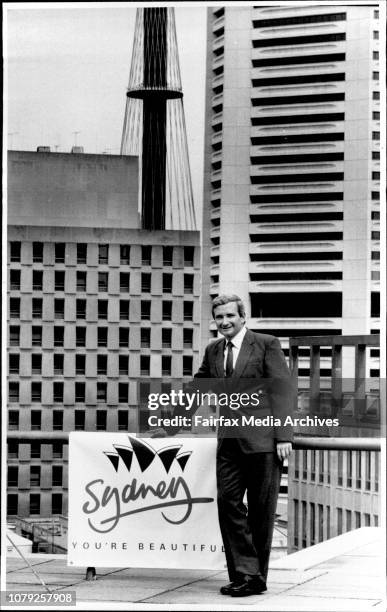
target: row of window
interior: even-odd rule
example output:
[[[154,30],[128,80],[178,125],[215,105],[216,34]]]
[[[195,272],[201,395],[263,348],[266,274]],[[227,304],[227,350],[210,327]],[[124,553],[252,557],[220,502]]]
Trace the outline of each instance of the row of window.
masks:
[[[44,291],[44,270],[32,270],[32,290],[37,291]],[[65,291],[66,271],[54,270],[54,291]],[[119,289],[120,293],[130,293],[130,272],[119,272]],[[109,272],[98,272],[97,288],[99,292],[109,292]],[[76,271],[76,291],[83,292],[87,291],[87,271]],[[171,273],[162,273],[162,293],[173,293],[173,279],[174,275]],[[152,293],[152,273],[141,273],[141,293]],[[10,269],[10,285],[11,289],[20,290],[21,286],[21,270]],[[188,294],[193,293],[194,281],[194,274],[184,273],[184,293]],[[46,288],[47,292],[51,288]]]
[[[26,445],[30,447],[29,457],[25,456],[25,444],[23,444],[24,453],[20,452],[21,444],[16,440],[9,440],[7,444],[8,450],[8,459],[22,459],[24,460],[28,458],[35,459],[39,459],[45,454],[42,449],[42,445],[40,441],[32,441]],[[49,444],[51,451],[48,455],[44,456],[44,459],[62,459],[64,456],[63,442],[54,442]],[[118,411],[123,412],[127,415],[127,411]]]
[[[51,500],[50,509],[47,508],[48,514],[53,515],[63,513],[63,493],[51,493]],[[41,515],[41,495],[37,493],[33,493],[29,495],[29,515]],[[19,495],[11,493],[7,497],[7,515],[10,516],[19,514]]]
[[[71,426],[71,430],[81,431],[86,429],[86,410],[74,410],[74,420]],[[95,422],[94,429],[97,431],[107,431],[107,410],[95,410]],[[129,431],[129,415],[128,410],[118,410],[114,412],[117,416],[117,427],[119,431]],[[62,410],[52,410],[52,430],[57,431],[63,431],[64,414]],[[42,431],[42,419],[40,410],[32,410],[30,417],[30,431]],[[15,431],[19,430],[19,413],[16,411],[9,411],[9,430]],[[93,430],[88,423],[87,431]],[[47,423],[43,429],[47,430]],[[58,458],[58,453],[54,458]],[[33,458],[38,458],[35,454]],[[31,458],[33,456],[31,449]]]
[[[84,320],[88,319],[88,299],[76,299],[75,306],[75,318]],[[109,301],[106,299],[97,299],[97,316],[98,320],[109,320]],[[31,318],[43,319],[43,298],[32,298],[31,305]],[[53,315],[54,319],[61,320],[65,318],[65,298],[55,298],[53,303],[54,309]],[[9,303],[9,312],[10,318],[15,318],[20,319],[20,309],[21,303],[20,298],[11,297]],[[130,300],[119,300],[119,320],[130,320]],[[140,305],[140,314],[142,320],[150,320],[151,316],[151,300],[141,300]],[[192,321],[193,315],[193,301],[183,301],[183,315],[184,321]],[[162,300],[162,314],[163,320],[171,320],[172,314],[172,302]],[[16,283],[10,287],[16,287]],[[89,305],[93,305],[90,299]],[[66,315],[66,319],[70,318]]]
[[[44,259],[44,248],[46,243],[36,241],[32,243],[32,263],[43,263]],[[78,243],[76,246],[76,264],[87,264],[88,254],[88,243]],[[65,263],[66,257],[66,243],[54,243],[54,262],[57,264]],[[21,262],[21,241],[12,241],[10,244],[10,262]],[[162,246],[162,256],[163,266],[173,266],[174,246]],[[98,244],[98,264],[109,264],[109,244]],[[148,266],[152,264],[152,246],[146,245],[141,246],[141,265]],[[194,259],[195,247],[189,246],[184,246],[183,250],[184,266],[191,267],[194,265]],[[120,245],[120,265],[130,265],[130,259],[131,247],[128,245]]]
[[[114,376],[110,363],[108,369],[108,355],[97,354],[96,375],[107,375]],[[64,354],[52,354],[53,365],[53,374],[61,376],[64,375]],[[75,357],[75,375],[86,375],[86,361],[87,355],[78,353]],[[42,354],[31,354],[31,375],[42,375]],[[20,374],[20,355],[12,353],[9,356],[9,375],[16,375]],[[129,355],[118,355],[118,371],[119,375],[128,375],[129,371]],[[172,330],[163,330],[162,339],[162,349],[172,349]],[[193,342],[191,330],[184,330],[183,341],[183,349],[193,349]],[[141,339],[141,348],[150,348],[150,335],[146,334]],[[88,376],[95,376],[88,371]]]
[[[362,513],[348,509],[336,508],[337,518],[336,529],[332,529],[331,518],[331,507],[312,502],[300,501],[296,499],[293,502],[294,513],[293,534],[293,543],[296,548],[304,548],[329,539],[332,535],[337,535],[365,526],[371,526],[371,514],[367,513]],[[373,514],[373,526],[378,526],[379,522],[379,515]],[[345,513],[345,525],[344,522],[344,511]]]
[[[59,465],[51,465],[51,474],[50,483],[46,483],[46,486],[63,486],[63,466]],[[42,479],[41,476],[42,469],[40,465],[31,465],[29,468],[29,487],[40,487]],[[15,465],[8,465],[7,481],[9,487],[18,487],[19,485],[19,466]],[[26,484],[23,483],[25,489]]]
[[[374,492],[379,490],[379,467],[378,458],[369,451],[346,451],[344,456],[344,451],[337,451],[337,486],[349,488],[364,489],[370,492],[372,483]],[[303,450],[302,453],[296,452],[294,456],[295,465],[294,478],[299,479],[306,480],[310,482],[327,483],[331,483],[331,455],[328,451]],[[346,467],[345,476],[344,475],[344,463]],[[362,475],[364,471],[364,480]]]

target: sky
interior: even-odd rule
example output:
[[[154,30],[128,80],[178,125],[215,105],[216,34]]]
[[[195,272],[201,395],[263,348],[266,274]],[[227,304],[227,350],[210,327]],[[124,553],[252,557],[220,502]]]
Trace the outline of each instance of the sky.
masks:
[[[105,6],[101,3],[79,8],[70,3],[39,4],[13,3],[6,6],[6,43],[4,51],[6,64],[6,99],[7,109],[5,130],[8,135],[8,148],[20,150],[35,150],[38,145],[49,145],[52,151],[69,152],[74,144],[84,147],[86,153],[119,153],[131,59],[136,9],[131,2]],[[176,6],[175,14],[191,170],[196,208],[200,211],[202,198],[204,126],[206,10],[203,6]]]

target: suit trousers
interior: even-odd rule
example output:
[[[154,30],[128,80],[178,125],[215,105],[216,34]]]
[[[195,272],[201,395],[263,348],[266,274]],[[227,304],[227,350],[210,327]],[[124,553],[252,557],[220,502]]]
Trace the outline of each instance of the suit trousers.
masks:
[[[217,481],[219,522],[222,535],[230,581],[235,581],[239,576],[261,574],[267,580],[268,566],[273,534],[276,506],[280,487],[282,464],[275,452],[243,453],[237,439],[225,438],[218,443],[217,458]],[[244,496],[247,491],[247,509],[244,501]]]

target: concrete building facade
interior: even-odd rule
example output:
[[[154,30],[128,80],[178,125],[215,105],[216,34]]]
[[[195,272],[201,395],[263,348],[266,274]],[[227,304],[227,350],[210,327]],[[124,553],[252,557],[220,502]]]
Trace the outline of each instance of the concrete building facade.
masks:
[[[216,332],[211,321],[209,302],[218,293],[238,293],[247,304],[249,328],[279,336],[286,352],[288,336],[379,333],[380,145],[379,32],[378,9],[372,6],[324,5],[255,7],[251,6],[216,7],[208,10],[205,161],[203,220],[203,345]],[[378,375],[378,355],[368,353],[368,375]],[[325,355],[320,366],[329,373],[330,359]]]
[[[166,386],[173,379],[191,376],[199,361],[200,287],[200,249],[198,232],[170,230],[140,230],[138,211],[138,158],[121,156],[21,152],[13,151],[9,154],[8,203],[8,317],[8,511],[9,515],[45,517],[67,512],[67,434],[71,431],[136,431],[138,427],[139,403],[150,379],[161,378]],[[52,441],[47,439],[47,431],[53,434]],[[26,432],[33,433],[33,438],[25,438]]]

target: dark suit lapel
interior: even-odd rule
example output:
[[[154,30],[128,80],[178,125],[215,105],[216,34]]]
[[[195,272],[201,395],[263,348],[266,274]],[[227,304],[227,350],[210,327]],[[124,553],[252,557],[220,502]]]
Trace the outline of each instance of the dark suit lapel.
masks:
[[[231,377],[242,377],[243,372],[250,359],[250,356],[253,350],[253,339],[248,329],[242,342],[241,348]]]
[[[217,353],[215,357],[215,367],[217,375],[217,376],[222,377],[224,376],[224,357],[225,341],[221,342],[218,342],[218,344],[216,348]]]

